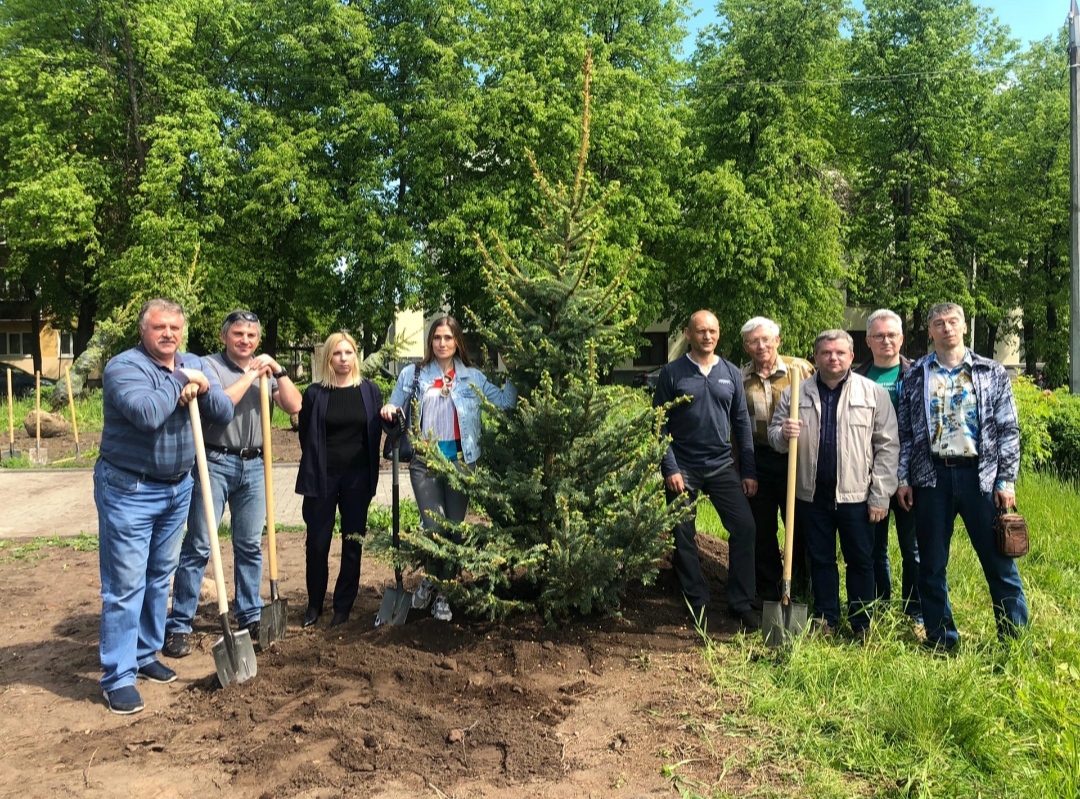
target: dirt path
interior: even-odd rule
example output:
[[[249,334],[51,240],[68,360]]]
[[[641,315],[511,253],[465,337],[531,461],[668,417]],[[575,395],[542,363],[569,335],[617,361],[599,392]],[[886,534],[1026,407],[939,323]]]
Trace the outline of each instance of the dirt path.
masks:
[[[715,733],[702,737],[700,725],[716,724],[723,712],[704,678],[696,635],[684,625],[668,567],[657,584],[630,597],[622,619],[583,621],[553,631],[528,618],[497,624],[457,618],[447,625],[415,611],[404,628],[372,627],[382,591],[393,579],[390,571],[365,559],[360,596],[350,622],[332,633],[324,626],[302,632],[297,624],[304,605],[302,535],[281,536],[281,582],[290,607],[289,637],[258,657],[259,676],[241,686],[218,689],[210,649],[217,637],[212,598],[206,594],[196,624],[198,644],[192,657],[172,662],[181,678],[170,686],[139,683],[148,709],[133,717],[108,714],[98,690],[97,632],[100,606],[97,554],[52,548],[40,559],[0,563],[0,796],[23,797],[302,797],[312,799],[327,797],[632,797],[672,795],[673,786],[661,769],[678,763],[681,776],[739,794],[752,788],[738,764],[746,761],[748,741]],[[706,569],[718,597],[726,575],[726,546],[710,539],[706,543]]]

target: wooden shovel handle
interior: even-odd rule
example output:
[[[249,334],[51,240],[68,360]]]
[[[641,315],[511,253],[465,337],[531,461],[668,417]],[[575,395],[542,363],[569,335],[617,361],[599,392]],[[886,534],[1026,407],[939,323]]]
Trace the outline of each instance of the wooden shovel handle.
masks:
[[[276,581],[278,577],[272,470],[272,434],[269,378],[263,374],[260,378],[260,395],[263,448],[264,487],[266,507],[266,521],[268,540],[269,575],[271,581]]]
[[[789,585],[792,578],[792,564],[794,529],[797,455],[798,439],[789,440],[786,501],[785,511],[785,539],[783,573],[783,580]],[[798,421],[799,395],[801,372],[797,365],[791,364],[789,420]]]
[[[209,534],[211,558],[218,601],[219,614],[224,618],[228,612],[227,591],[221,559],[218,531],[214,513],[211,485],[208,470],[203,433],[197,398],[193,398],[188,405],[190,414],[196,454],[197,467],[205,519]]]
[[[6,368],[7,384],[7,404],[9,427],[9,440],[11,449],[14,450],[14,441],[13,402],[12,373],[10,368]]]
[[[74,440],[77,450],[79,445],[79,439],[75,405],[74,400],[70,375],[71,368],[69,366],[65,373],[66,384],[69,401],[69,407],[71,415],[72,428],[74,437]]]
[[[41,393],[40,380],[41,376],[39,371],[35,371],[35,424],[35,434],[36,448],[40,450],[40,424],[41,402]]]

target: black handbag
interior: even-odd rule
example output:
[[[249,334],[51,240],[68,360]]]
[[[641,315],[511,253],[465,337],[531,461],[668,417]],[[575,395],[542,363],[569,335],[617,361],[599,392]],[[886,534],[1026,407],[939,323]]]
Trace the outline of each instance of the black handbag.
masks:
[[[417,391],[420,371],[420,365],[416,364],[411,388],[403,409],[404,421],[399,425],[394,425],[393,429],[388,428],[388,433],[385,439],[383,450],[383,458],[390,461],[393,457],[392,448],[397,442],[399,450],[399,462],[410,462],[414,456],[414,448],[408,433],[411,422],[411,417],[413,402]]]

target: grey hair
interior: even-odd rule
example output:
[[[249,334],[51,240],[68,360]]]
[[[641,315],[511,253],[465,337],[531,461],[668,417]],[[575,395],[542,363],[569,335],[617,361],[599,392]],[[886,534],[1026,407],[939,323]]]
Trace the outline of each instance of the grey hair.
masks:
[[[747,321],[741,328],[741,335],[745,336],[760,327],[765,327],[772,336],[780,336],[780,327],[774,320],[761,316],[756,316]]]
[[[150,312],[158,310],[180,315],[186,321],[186,316],[183,308],[179,303],[163,298],[157,298],[146,301],[141,307],[138,318],[138,326],[140,331],[145,331],[146,320]]]
[[[262,330],[261,327],[261,322],[255,314],[245,309],[236,309],[224,317],[223,321],[220,328],[220,335],[225,336],[232,327],[237,324],[255,324],[257,328],[259,338],[261,339]],[[243,319],[244,314],[254,318],[254,322],[250,319]]]
[[[927,322],[928,326],[933,319],[950,314],[954,312],[958,312],[962,321],[966,321],[964,310],[962,306],[958,304],[950,302],[944,302],[933,305],[930,309],[927,315]]]
[[[850,352],[854,352],[854,341],[850,334],[846,331],[841,329],[831,329],[820,332],[815,339],[813,350],[816,355],[820,344],[825,341],[830,341],[843,340],[848,343]]]
[[[869,334],[874,323],[880,319],[885,319],[894,321],[903,328],[903,320],[898,314],[891,310],[887,309],[879,309],[870,314],[866,323],[866,332]]]

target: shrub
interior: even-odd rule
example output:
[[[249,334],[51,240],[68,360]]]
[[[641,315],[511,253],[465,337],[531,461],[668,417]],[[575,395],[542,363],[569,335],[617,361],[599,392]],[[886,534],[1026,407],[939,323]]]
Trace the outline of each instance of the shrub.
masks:
[[[1051,453],[1053,467],[1060,476],[1066,479],[1080,479],[1080,398],[1069,394],[1064,389],[1060,389],[1052,395],[1056,401],[1047,426],[1048,435],[1051,440]]]
[[[1030,377],[1021,376],[1012,384],[1018,412],[1021,446],[1021,467],[1026,470],[1043,470],[1051,465],[1053,458],[1053,444],[1049,429],[1050,421],[1060,403],[1057,397],[1051,392],[1038,388]]]

